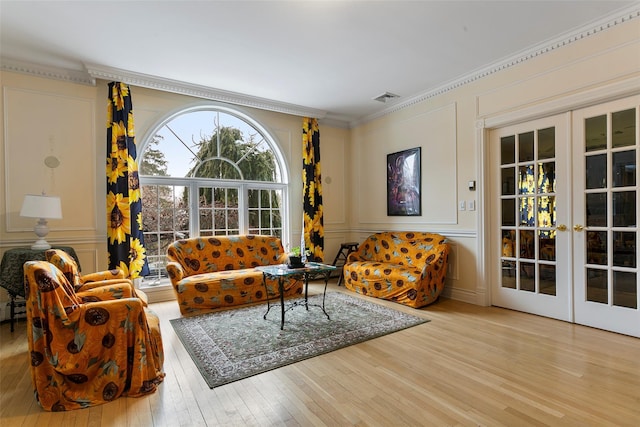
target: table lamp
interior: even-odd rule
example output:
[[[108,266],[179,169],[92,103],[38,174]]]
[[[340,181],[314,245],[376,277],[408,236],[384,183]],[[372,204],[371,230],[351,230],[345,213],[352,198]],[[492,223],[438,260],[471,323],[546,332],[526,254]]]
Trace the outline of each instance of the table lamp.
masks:
[[[51,245],[44,239],[49,231],[46,219],[62,219],[61,205],[61,201],[59,197],[53,196],[26,194],[21,208],[20,217],[40,218],[34,228],[34,232],[38,236],[38,240],[30,247],[34,250],[43,250],[50,249]]]

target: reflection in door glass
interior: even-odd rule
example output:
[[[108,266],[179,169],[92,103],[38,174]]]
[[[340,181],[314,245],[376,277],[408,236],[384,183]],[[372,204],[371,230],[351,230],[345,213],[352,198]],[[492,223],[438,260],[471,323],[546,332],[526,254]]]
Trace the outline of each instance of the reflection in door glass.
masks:
[[[516,226],[515,205],[515,199],[504,199],[501,201],[502,207],[502,226]]]
[[[636,112],[635,108],[613,113],[612,114],[612,144],[613,148],[635,145],[636,125]]]
[[[518,135],[519,146],[519,153],[518,158],[519,162],[525,162],[534,160],[534,131],[524,133]]]
[[[586,294],[587,301],[607,304],[608,302],[607,270],[587,268],[586,271],[587,275]]]
[[[585,175],[586,189],[592,189],[605,188],[607,185],[607,158],[606,154],[600,154],[596,155],[588,156],[585,159]]]
[[[607,224],[607,200],[606,193],[591,193],[586,195],[586,225],[590,227],[605,227]]]
[[[515,163],[515,135],[505,137],[501,138],[501,165],[511,164]]]
[[[543,294],[556,296],[556,265],[539,264],[539,285],[540,287],[539,292]]]
[[[613,186],[616,187],[635,186],[636,180],[636,169],[635,150],[628,151],[614,152],[612,158],[612,164]]]
[[[602,115],[596,117],[585,119],[585,151],[587,152],[605,149],[607,146],[607,115]]]
[[[637,309],[637,282],[636,273],[634,272],[613,271],[613,305],[623,307]]]
[[[555,127],[544,129],[538,130],[538,159],[547,159],[555,157]]]
[[[586,257],[587,264],[607,265],[608,261],[607,240],[607,231],[589,231],[585,232],[587,236]]]
[[[636,195],[635,191],[626,191],[622,192],[616,192],[612,194],[613,202],[612,200],[613,208],[613,223],[614,227],[632,227],[636,225]]]
[[[636,232],[625,232],[615,231],[613,234],[613,266],[635,268],[636,266]]]

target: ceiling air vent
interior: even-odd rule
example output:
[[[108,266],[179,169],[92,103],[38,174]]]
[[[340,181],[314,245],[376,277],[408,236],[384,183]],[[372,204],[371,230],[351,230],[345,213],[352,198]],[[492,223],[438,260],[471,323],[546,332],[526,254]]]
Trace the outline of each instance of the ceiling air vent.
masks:
[[[372,99],[384,103],[391,99],[395,98],[399,98],[399,95],[394,94],[389,92],[386,92]]]

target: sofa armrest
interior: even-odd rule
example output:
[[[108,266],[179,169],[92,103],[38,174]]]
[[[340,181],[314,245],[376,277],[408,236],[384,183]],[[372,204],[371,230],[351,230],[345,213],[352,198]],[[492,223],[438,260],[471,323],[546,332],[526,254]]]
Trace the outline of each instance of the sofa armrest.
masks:
[[[357,262],[362,261],[366,261],[367,259],[359,254],[358,252],[351,252],[347,257],[346,263]]]
[[[177,262],[171,261],[167,263],[166,267],[169,277],[174,284],[181,280],[185,277],[184,270],[181,265]]]

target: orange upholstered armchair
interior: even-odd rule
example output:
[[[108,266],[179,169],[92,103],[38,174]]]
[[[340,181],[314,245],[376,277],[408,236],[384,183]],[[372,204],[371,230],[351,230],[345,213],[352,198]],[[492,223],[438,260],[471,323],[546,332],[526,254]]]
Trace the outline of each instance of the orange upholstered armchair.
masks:
[[[31,375],[37,401],[47,411],[62,411],[83,408],[109,402],[121,396],[139,397],[154,392],[163,378],[163,349],[158,317],[144,308],[142,301],[138,298],[125,298],[91,302],[84,302],[75,294],[74,289],[65,276],[55,265],[45,261],[30,261],[24,264],[27,319],[27,336],[31,362]]]
[[[136,296],[141,299],[145,307],[148,302],[147,296],[140,290],[135,288],[132,282],[125,277],[125,273],[121,269],[108,270],[82,275],[76,262],[71,256],[62,250],[54,249],[50,249],[45,252],[45,256],[48,261],[53,264],[64,274],[68,281],[73,287],[77,296],[81,298],[84,302],[132,297]]]

